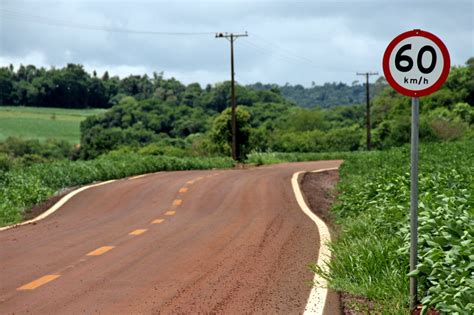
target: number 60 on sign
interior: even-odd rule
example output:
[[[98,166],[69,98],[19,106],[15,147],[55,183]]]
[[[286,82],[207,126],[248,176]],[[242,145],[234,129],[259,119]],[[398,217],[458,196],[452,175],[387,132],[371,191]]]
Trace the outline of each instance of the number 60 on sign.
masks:
[[[428,32],[420,30],[413,30],[401,34],[391,41],[385,52],[383,59],[383,65],[384,73],[389,84],[400,93],[407,96],[418,97],[428,95],[439,89],[446,79],[449,73],[450,65],[450,59],[448,50],[442,41],[434,35]]]

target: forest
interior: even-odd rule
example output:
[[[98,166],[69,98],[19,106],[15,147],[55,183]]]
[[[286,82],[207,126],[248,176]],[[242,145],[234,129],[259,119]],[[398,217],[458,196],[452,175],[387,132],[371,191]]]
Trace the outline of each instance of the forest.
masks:
[[[313,81],[311,87],[305,87],[299,84],[293,85],[287,83],[281,86],[276,84],[263,84],[259,82],[246,86],[253,89],[264,90],[278,89],[284,97],[302,107],[309,108],[317,107],[326,108],[341,105],[351,105],[360,104],[366,101],[366,88],[365,83],[362,84],[358,81],[353,81],[350,86],[344,83],[340,82],[325,83],[324,85],[316,85]],[[385,80],[381,77],[374,83],[369,83],[369,90],[371,99],[378,94],[386,85]]]
[[[22,105],[44,107],[83,108],[109,108],[117,103],[115,96],[122,95],[133,96],[137,99],[145,99],[165,93],[171,94],[185,89],[185,86],[176,80],[163,80],[163,73],[154,73],[152,77],[146,75],[131,75],[122,79],[116,76],[110,76],[107,71],[99,77],[95,70],[91,75],[79,64],[69,64],[62,69],[52,69],[38,68],[33,65],[21,66],[15,70],[13,66],[0,68],[0,105]],[[309,108],[316,107],[326,108],[341,105],[353,105],[365,102],[366,92],[365,84],[355,81],[350,86],[341,82],[326,83],[320,87],[313,82],[311,87],[306,88],[299,84],[293,85],[287,83],[282,86],[275,84],[263,84],[259,82],[245,86],[253,90],[279,90],[282,96],[300,106]],[[382,78],[370,85],[370,96],[374,96],[387,85]],[[213,86],[206,86],[205,90],[211,90]]]

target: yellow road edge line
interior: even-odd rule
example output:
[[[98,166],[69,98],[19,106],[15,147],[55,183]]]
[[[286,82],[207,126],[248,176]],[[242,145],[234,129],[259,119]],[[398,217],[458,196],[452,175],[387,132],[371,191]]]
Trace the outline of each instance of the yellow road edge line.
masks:
[[[165,219],[158,219],[154,220],[150,223],[153,224],[160,224],[165,221],[163,220]]]
[[[46,275],[33,281],[18,288],[17,287],[17,291],[29,290],[33,290],[39,287],[60,277],[60,275],[54,274],[52,275]]]
[[[177,199],[173,201],[173,206],[180,206],[182,204],[182,200],[181,199]]]
[[[165,215],[170,216],[172,216],[176,214],[176,211],[167,211],[165,214]]]
[[[139,235],[144,233],[148,230],[146,229],[139,229],[135,230],[129,233],[129,235]]]
[[[179,192],[180,193],[185,193],[189,190],[188,189],[187,187],[184,187],[180,189]]]
[[[101,247],[96,249],[96,250],[90,252],[85,256],[98,256],[103,254],[109,251],[115,247],[113,246],[105,246]]]

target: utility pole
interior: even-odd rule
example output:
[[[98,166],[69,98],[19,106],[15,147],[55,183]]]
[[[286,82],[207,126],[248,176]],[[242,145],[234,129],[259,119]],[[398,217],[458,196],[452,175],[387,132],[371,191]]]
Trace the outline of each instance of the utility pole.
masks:
[[[225,38],[229,40],[231,45],[230,44],[231,52],[231,96],[232,112],[231,116],[232,138],[232,158],[237,161],[239,154],[238,156],[237,133],[236,108],[235,85],[234,74],[235,76],[234,67],[234,41],[239,37],[248,37],[247,31],[245,34],[222,33],[218,33],[214,36],[217,38]]]
[[[366,103],[367,101],[366,108],[366,118],[367,138],[367,150],[370,151],[371,149],[371,131],[370,110],[370,104],[369,83],[369,76],[374,75],[378,75],[378,72],[367,72],[365,73],[357,73],[357,75],[362,75],[366,77]]]

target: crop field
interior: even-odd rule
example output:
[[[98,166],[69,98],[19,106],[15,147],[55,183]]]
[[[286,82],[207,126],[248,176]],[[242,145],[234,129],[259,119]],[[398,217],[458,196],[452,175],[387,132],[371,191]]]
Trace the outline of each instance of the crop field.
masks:
[[[375,301],[379,308],[375,312],[402,314],[407,312],[408,300],[409,242],[409,208],[410,198],[409,147],[386,151],[356,154],[348,158],[341,168],[340,194],[333,211],[341,228],[341,234],[331,246],[334,257],[330,264],[331,271],[325,275],[333,288]],[[417,277],[419,284],[419,298],[424,306],[424,311],[433,308],[443,313],[473,314],[474,308],[474,141],[432,144],[422,146],[420,152],[419,201],[419,219],[418,268],[411,276]]]
[[[76,144],[80,142],[80,122],[88,116],[96,114],[105,111],[101,109],[81,110],[54,108],[22,107],[3,106],[0,109],[0,141],[4,140],[9,137],[17,137],[25,139],[36,139],[41,140],[51,139],[66,140],[72,144]]]
[[[337,201],[332,210],[337,226],[337,238],[330,246],[333,256],[329,273],[324,273],[315,266],[314,270],[328,279],[331,287],[356,297],[350,307],[363,313],[407,314],[409,301],[409,264],[410,152],[408,146],[385,151],[342,153],[256,153],[249,155],[249,163],[264,164],[321,159],[345,159],[341,167]],[[443,313],[474,314],[474,141],[422,144],[420,151],[419,198],[419,219],[418,268],[411,276],[418,277],[419,289],[418,296],[426,311],[431,308]]]

